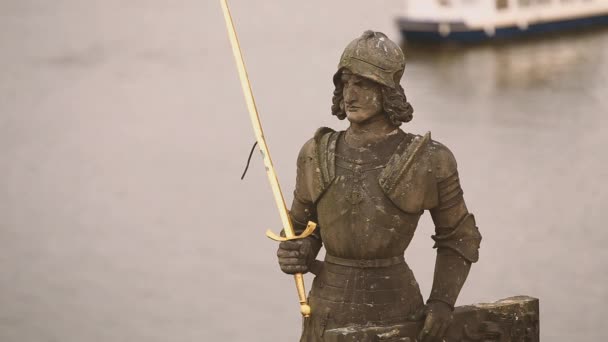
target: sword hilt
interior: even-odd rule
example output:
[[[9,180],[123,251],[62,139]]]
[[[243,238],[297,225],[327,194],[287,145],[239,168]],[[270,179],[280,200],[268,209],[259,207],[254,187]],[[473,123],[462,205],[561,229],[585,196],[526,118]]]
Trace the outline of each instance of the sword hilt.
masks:
[[[303,317],[309,317],[311,314],[311,308],[308,304],[306,295],[304,279],[303,278],[303,274],[297,272],[294,276],[300,304],[300,311]],[[287,237],[283,237],[278,235],[274,233],[270,230],[267,230],[266,235],[271,239],[279,242],[302,239],[308,237],[316,230],[317,224],[311,221],[309,221],[306,228],[300,235],[288,234],[293,236]]]
[[[308,318],[306,317],[310,317],[311,313],[311,308],[308,304],[307,300],[306,295],[304,284],[303,274],[299,273],[294,275],[295,283],[296,281],[296,286],[298,293],[300,304],[300,311],[303,317]]]

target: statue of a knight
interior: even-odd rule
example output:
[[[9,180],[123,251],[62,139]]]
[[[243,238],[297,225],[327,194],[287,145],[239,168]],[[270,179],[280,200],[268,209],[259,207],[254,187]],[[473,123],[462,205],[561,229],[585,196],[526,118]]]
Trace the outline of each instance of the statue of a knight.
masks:
[[[450,322],[455,303],[472,264],[477,261],[481,237],[474,218],[465,205],[454,156],[447,147],[431,139],[429,133],[423,136],[407,133],[400,129],[401,124],[412,119],[413,110],[407,100],[400,82],[405,66],[404,54],[398,45],[379,32],[366,31],[363,35],[350,43],[342,55],[337,72],[334,76],[333,115],[351,122],[347,130],[338,132],[322,127],[302,148],[297,161],[297,178],[291,214],[296,232],[303,231],[308,221],[318,222],[318,228],[313,235],[303,239],[281,242],[278,253],[280,267],[287,274],[312,272],[316,274],[309,297],[312,314],[305,322],[301,342],[324,341],[324,333],[329,329],[376,325],[385,326],[411,320],[424,320],[424,326],[418,338],[423,341],[440,341]],[[414,276],[404,259],[404,253],[413,237],[420,218],[425,210],[429,211],[435,225],[434,246],[437,250],[434,279],[429,298],[424,302]],[[324,262],[317,261],[316,257],[322,246],[327,250]]]

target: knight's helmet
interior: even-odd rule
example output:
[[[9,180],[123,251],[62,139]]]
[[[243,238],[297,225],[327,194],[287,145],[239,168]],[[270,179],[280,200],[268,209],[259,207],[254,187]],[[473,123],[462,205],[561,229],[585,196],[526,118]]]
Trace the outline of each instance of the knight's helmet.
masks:
[[[342,71],[345,67],[355,74],[372,80],[376,82],[394,89],[397,89],[405,67],[405,58],[403,52],[399,46],[388,38],[384,33],[367,30],[362,35],[362,36],[352,41],[346,48],[343,53],[338,66],[338,71],[334,76],[334,84],[337,85],[340,80]]]

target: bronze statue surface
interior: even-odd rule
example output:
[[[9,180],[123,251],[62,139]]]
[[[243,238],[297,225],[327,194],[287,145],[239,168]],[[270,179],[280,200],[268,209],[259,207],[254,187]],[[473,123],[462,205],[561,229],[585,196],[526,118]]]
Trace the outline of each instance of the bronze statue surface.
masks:
[[[477,261],[481,236],[465,204],[454,156],[447,147],[431,138],[430,133],[422,136],[404,132],[399,126],[412,119],[413,110],[400,84],[405,65],[403,51],[383,33],[367,31],[347,46],[341,58],[335,75],[332,114],[351,123],[347,130],[338,132],[323,127],[303,146],[298,157],[296,187],[290,213],[296,233],[303,231],[309,221],[319,223],[315,233],[303,239],[282,242],[277,253],[282,271],[291,274],[311,272],[316,275],[310,293],[310,304],[313,314],[305,320],[301,341],[326,341],[326,332],[344,329],[359,331],[364,327],[385,327],[423,321],[418,338],[423,341],[441,340],[449,327],[457,297],[467,277],[471,264]],[[430,297],[424,302],[415,278],[404,259],[404,253],[413,237],[420,217],[428,209],[437,228],[434,238],[437,252],[434,280]],[[326,250],[325,261],[316,261],[316,256],[323,245]]]

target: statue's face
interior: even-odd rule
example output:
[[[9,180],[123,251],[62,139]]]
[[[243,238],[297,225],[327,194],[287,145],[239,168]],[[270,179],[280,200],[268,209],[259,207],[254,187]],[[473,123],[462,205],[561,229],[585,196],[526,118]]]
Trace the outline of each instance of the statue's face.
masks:
[[[351,73],[347,69],[342,73],[343,93],[343,104],[348,120],[352,123],[362,124],[383,114],[381,86],[373,81]]]

